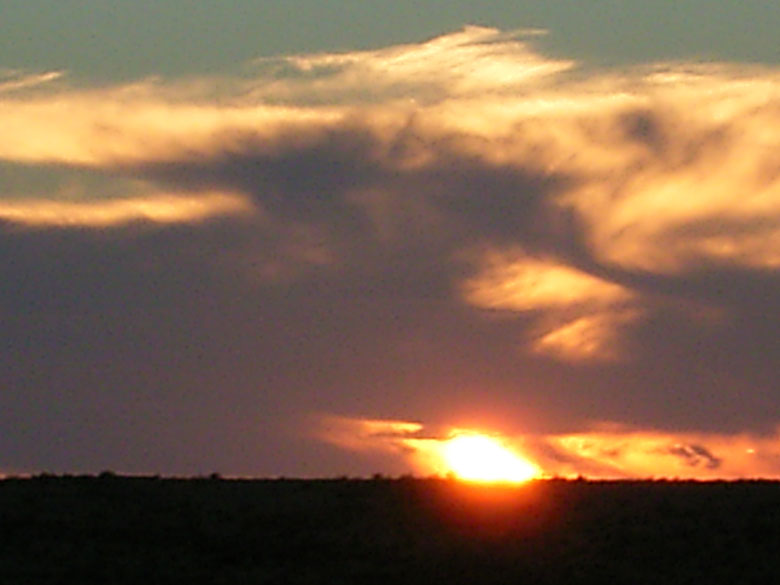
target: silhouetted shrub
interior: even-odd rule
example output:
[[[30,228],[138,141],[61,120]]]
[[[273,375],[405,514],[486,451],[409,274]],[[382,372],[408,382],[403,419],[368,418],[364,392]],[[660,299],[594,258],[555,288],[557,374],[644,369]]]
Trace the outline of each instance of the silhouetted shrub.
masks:
[[[127,478],[112,474],[105,476],[42,477],[0,480],[0,581],[3,585],[63,583],[295,583],[318,582],[359,583],[596,583],[600,582],[663,583],[763,582],[776,572],[776,552],[780,547],[780,482],[603,482],[554,480],[533,482],[524,486],[487,488],[444,479],[302,480],[285,479],[267,480]]]

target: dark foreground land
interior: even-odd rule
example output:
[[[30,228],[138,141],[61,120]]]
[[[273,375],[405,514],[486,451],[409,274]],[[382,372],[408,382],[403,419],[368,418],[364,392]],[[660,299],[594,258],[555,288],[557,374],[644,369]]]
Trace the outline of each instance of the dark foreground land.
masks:
[[[515,487],[487,487],[434,479],[323,480],[319,481],[126,478],[105,474],[99,477],[43,477],[0,480],[0,581],[3,585],[207,583],[211,584],[316,583],[488,583],[659,583],[777,583],[780,575],[780,482],[603,482],[546,480]]]

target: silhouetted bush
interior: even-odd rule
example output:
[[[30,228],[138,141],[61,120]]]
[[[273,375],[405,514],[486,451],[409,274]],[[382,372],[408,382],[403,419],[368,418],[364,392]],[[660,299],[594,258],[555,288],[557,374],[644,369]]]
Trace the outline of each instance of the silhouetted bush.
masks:
[[[372,480],[232,480],[210,476],[196,480],[124,477],[101,473],[98,477],[45,475],[0,481],[0,584],[98,583],[381,583],[727,583],[771,582],[777,573],[777,551],[780,547],[780,482],[605,482],[550,480],[514,487],[468,485],[451,480],[378,477]]]

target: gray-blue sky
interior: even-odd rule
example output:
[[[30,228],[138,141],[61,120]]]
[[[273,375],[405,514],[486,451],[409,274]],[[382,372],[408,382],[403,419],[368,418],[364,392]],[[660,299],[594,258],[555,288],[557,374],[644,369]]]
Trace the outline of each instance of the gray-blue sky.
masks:
[[[0,5],[0,53],[5,67],[37,69],[64,69],[89,79],[126,79],[155,74],[168,75],[222,72],[257,56],[371,48],[406,42],[416,42],[472,24],[506,28],[548,28],[550,36],[541,43],[548,51],[590,62],[619,63],[689,58],[743,62],[779,63],[780,57],[777,39],[780,5],[763,0],[682,0],[678,2],[648,2],[644,0],[596,0],[592,1],[552,0],[545,2],[442,0],[385,2],[374,0],[255,2],[195,2],[187,0],[139,0],[133,3],[119,0],[1,0]]]
[[[406,471],[410,454],[466,424],[518,435],[549,472],[716,474],[780,474],[777,385],[780,210],[777,43],[778,7],[766,2],[333,3],[55,2],[0,2],[0,328],[0,471],[99,471],[314,475]],[[511,33],[526,28],[549,28],[547,36]]]

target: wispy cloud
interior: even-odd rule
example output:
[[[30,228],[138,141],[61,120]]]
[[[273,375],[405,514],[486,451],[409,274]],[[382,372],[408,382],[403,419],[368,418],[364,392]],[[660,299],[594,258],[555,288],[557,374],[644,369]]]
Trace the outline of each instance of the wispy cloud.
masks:
[[[624,357],[624,352],[617,342],[619,328],[633,321],[639,314],[635,295],[625,287],[591,275],[556,261],[548,261],[503,253],[482,258],[482,272],[466,281],[464,285],[464,294],[466,301],[480,308],[507,311],[534,312],[545,316],[536,330],[532,331],[534,348],[537,352],[560,357],[567,360],[610,361]]]
[[[467,26],[463,30],[423,42],[373,50],[341,53],[308,54],[260,59],[255,62],[257,72],[265,75],[251,89],[251,96],[264,100],[291,101],[318,104],[346,103],[385,104],[392,102],[434,103],[453,98],[476,97],[481,100],[488,94],[515,91],[531,84],[537,84],[573,67],[575,62],[568,60],[556,60],[536,54],[522,39],[537,36],[544,31],[530,29],[504,33],[485,27]]]
[[[59,71],[52,71],[40,73],[28,73],[21,71],[0,69],[0,94],[13,91],[27,89],[45,84],[63,77],[63,72]]]
[[[403,462],[416,473],[446,475],[449,471],[445,456],[448,443],[460,434],[479,432],[494,437],[539,468],[545,477],[571,477],[584,476],[594,479],[647,478],[698,479],[780,478],[780,429],[770,435],[695,433],[675,433],[603,423],[579,433],[501,436],[484,429],[440,428],[428,430],[423,423],[412,422],[338,417],[327,417],[317,436],[346,450],[384,453]]]
[[[706,433],[675,433],[633,428],[617,425],[603,425],[587,432],[547,437],[543,438],[553,460],[557,460],[556,473],[594,475],[598,477],[656,477],[710,479],[760,478],[780,478],[780,431],[767,436],[744,434],[737,435]]]
[[[219,215],[245,215],[251,212],[252,204],[243,197],[223,193],[195,194],[159,194],[142,198],[127,198],[103,200],[79,201],[46,200],[40,199],[0,200],[0,221],[32,227],[67,227],[72,226],[98,228],[105,228],[140,221],[164,224],[168,223],[195,222]]]

